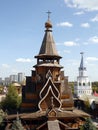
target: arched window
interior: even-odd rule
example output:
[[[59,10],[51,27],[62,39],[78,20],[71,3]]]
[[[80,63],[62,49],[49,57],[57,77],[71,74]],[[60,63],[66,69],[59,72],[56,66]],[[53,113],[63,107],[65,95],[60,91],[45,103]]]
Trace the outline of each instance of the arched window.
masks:
[[[85,86],[85,83],[83,83],[83,86]]]

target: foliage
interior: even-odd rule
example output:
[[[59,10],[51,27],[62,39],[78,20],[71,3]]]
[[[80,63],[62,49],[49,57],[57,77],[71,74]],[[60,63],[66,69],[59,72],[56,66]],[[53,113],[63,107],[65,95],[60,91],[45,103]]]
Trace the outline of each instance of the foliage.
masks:
[[[1,106],[4,110],[12,111],[10,110],[13,110],[18,109],[20,105],[21,101],[21,99],[19,95],[18,96],[18,92],[15,86],[10,85],[8,88],[8,94],[7,92],[6,97],[3,101],[2,99]]]
[[[93,123],[91,119],[92,118],[87,118],[83,126],[81,126],[80,130],[96,130],[96,128]]]
[[[90,112],[90,105],[89,98],[87,97],[85,97],[85,99],[84,103],[86,112]]]
[[[0,85],[0,94],[4,93],[3,92],[3,90],[4,86]]]
[[[97,82],[92,82],[92,86],[93,92],[96,91],[98,92],[98,82],[96,81]]]
[[[1,124],[3,120],[6,115],[6,114],[1,108],[0,111],[0,124]]]
[[[5,129],[5,125],[3,121],[4,121],[5,116],[6,118],[7,113],[5,112],[1,109],[0,110],[0,130],[4,130]]]
[[[86,98],[86,100],[84,102],[85,105],[88,109],[90,107],[90,103],[88,98]]]

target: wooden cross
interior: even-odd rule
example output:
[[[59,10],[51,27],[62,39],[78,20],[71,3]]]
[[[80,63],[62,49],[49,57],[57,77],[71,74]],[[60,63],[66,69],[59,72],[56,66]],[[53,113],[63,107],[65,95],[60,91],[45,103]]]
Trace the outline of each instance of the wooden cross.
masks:
[[[48,15],[48,19],[49,21],[50,17],[51,12],[49,11],[45,13],[49,14]]]

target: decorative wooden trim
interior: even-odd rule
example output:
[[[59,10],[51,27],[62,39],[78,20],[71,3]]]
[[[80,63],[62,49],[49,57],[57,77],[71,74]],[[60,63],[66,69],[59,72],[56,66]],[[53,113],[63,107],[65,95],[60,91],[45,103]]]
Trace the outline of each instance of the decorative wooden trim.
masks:
[[[44,90],[46,87],[49,81],[51,81],[51,82],[53,86],[57,92],[58,94],[58,99],[60,96],[60,92],[59,91],[54,84],[51,78],[52,77],[49,77],[46,83],[42,89],[39,94],[39,95],[42,100],[42,96],[41,95]]]
[[[44,101],[46,97],[49,93],[49,91],[51,91],[53,95],[53,97],[59,102],[60,106],[57,108],[60,109],[62,104],[61,104],[60,100],[56,97],[53,91],[51,86],[49,86],[49,89],[48,89],[46,94],[41,100],[38,104],[39,109],[41,110],[39,111],[42,111],[42,107],[41,109],[40,105],[42,102],[43,101]]]

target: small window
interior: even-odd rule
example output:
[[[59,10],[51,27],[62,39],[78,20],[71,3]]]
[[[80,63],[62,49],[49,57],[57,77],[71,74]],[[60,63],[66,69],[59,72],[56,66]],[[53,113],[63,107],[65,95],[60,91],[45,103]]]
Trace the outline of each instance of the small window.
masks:
[[[83,86],[85,86],[85,83],[83,83]]]

